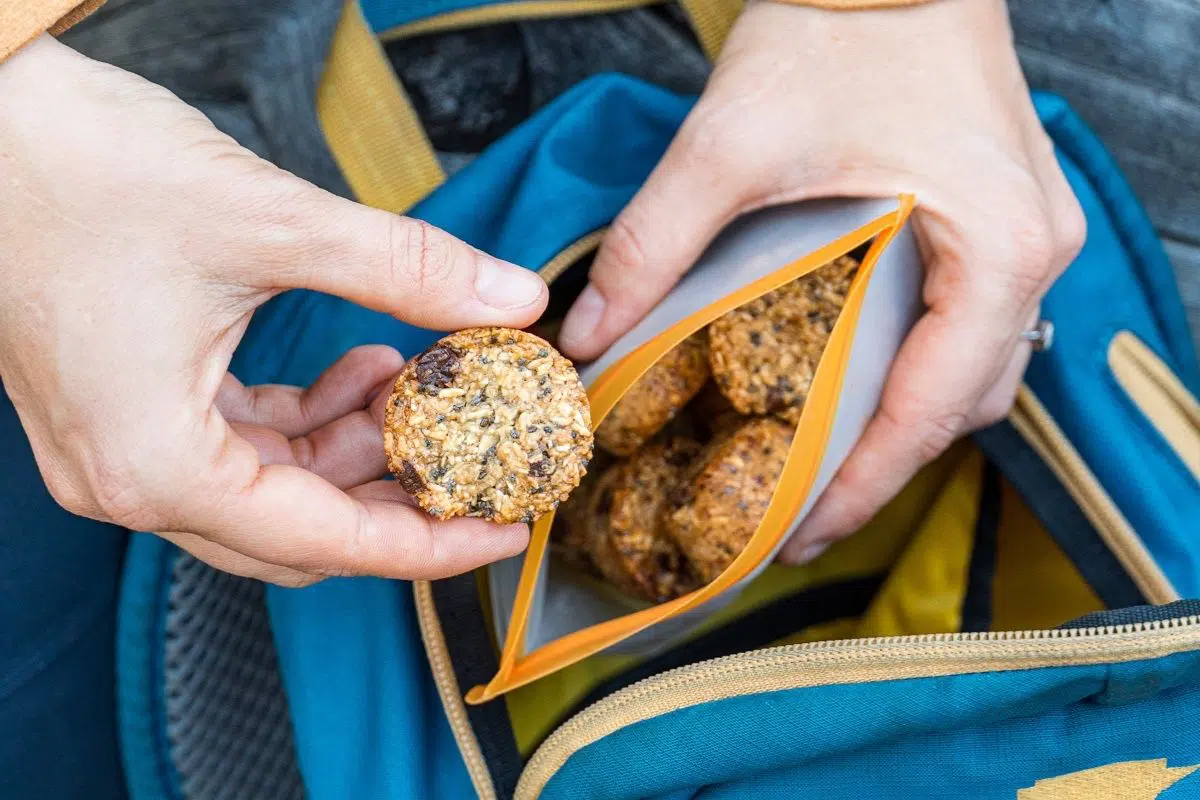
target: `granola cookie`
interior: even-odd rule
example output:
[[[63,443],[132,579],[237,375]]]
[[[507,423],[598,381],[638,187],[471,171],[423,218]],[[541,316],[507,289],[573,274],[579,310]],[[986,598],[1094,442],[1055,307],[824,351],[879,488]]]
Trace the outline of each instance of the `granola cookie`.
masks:
[[[480,517],[498,523],[531,522],[553,509],[580,483],[593,452],[587,396],[573,365],[544,341],[526,332],[496,327],[463,330],[446,337],[406,364],[396,382],[386,411],[384,437],[390,468],[402,487],[430,514],[442,520],[460,516]]]
[[[844,256],[799,279],[776,289],[727,313],[709,326],[709,356],[713,376],[721,390],[741,414],[775,414],[793,424],[797,424],[815,372],[833,327],[844,304],[858,264],[854,259]]]
[[[597,451],[578,487],[573,490],[557,511],[551,531],[550,544],[553,551],[568,563],[578,568],[593,572],[597,571],[590,554],[592,533],[596,528],[596,521],[606,517],[607,507],[602,515],[597,510],[603,493],[617,460],[602,451]]]
[[[606,518],[591,542],[591,558],[602,575],[627,593],[654,602],[664,602],[694,589],[697,584],[676,544],[665,532],[663,516],[666,498],[678,483],[682,470],[701,448],[697,442],[686,438],[648,444],[629,460],[613,468],[614,478],[601,489],[608,494],[602,497],[598,509],[607,511]]]
[[[792,427],[772,417],[750,419],[733,431],[717,439],[697,458],[672,498],[665,518],[667,530],[685,555],[699,578],[706,583],[715,579],[743,549],[758,526],[769,504],[788,454],[794,431]]]
[[[557,513],[553,542],[559,555],[568,563],[589,569],[628,595],[653,602],[663,602],[695,589],[697,583],[674,541],[665,532],[662,515],[666,498],[676,486],[684,466],[700,449],[699,443],[684,437],[666,441],[658,440],[648,445],[628,460],[616,462],[603,471],[593,470]]]
[[[602,448],[615,455],[628,456],[665,427],[681,408],[687,404],[706,382],[710,374],[707,335],[702,329],[688,338],[667,353],[631,386],[601,423],[596,431],[596,441]]]

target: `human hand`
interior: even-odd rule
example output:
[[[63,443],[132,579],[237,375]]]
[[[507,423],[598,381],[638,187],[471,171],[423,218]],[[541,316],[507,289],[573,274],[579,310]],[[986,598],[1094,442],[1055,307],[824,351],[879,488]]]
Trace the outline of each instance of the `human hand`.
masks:
[[[160,534],[220,569],[287,585],[303,585],[328,575],[369,574],[401,578],[431,578],[457,573],[522,550],[528,536],[524,525],[497,527],[473,518],[437,523],[416,509],[394,482],[377,480],[387,472],[379,422],[388,384],[403,362],[390,347],[359,348],[347,354],[306,392],[290,387],[244,387],[226,372],[253,310],[286,288],[305,288],[330,293],[426,327],[447,329],[480,325],[525,326],[538,317],[547,300],[546,286],[537,275],[490,258],[429,225],[371,209],[328,194],[245,151],[169,92],[122,71],[87,59],[45,36],[0,65],[0,375],[32,445],[41,472],[55,500],[74,513]]]
[[[832,542],[862,527],[917,471],[963,434],[1001,419],[1010,407],[1031,351],[1018,335],[1036,320],[1041,297],[1082,246],[1086,223],[1033,109],[1016,57],[1003,0],[959,0],[891,10],[840,12],[769,2],[751,3],[732,31],[707,88],[657,169],[611,228],[592,267],[590,283],[564,321],[560,342],[569,356],[596,357],[659,301],[724,226],[744,212],[781,203],[824,197],[891,197],[911,191],[919,203],[911,222],[927,271],[923,294],[928,309],[909,335],[893,366],[880,407],[856,447],[780,557],[794,563],[808,561]]]

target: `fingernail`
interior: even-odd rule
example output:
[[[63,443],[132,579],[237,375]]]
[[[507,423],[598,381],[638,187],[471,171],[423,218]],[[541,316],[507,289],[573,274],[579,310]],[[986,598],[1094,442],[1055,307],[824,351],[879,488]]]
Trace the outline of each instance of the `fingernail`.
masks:
[[[478,298],[491,307],[503,310],[515,309],[531,305],[540,299],[545,288],[545,282],[535,272],[501,262],[485,259],[479,269],[475,285]]]
[[[564,320],[559,338],[561,343],[568,348],[585,343],[592,335],[602,319],[607,303],[602,294],[590,283],[579,296]]]

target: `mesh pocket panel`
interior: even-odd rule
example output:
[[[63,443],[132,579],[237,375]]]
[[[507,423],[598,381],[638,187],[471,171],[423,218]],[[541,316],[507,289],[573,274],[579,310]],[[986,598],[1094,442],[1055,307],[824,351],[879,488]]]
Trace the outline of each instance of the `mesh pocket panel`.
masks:
[[[291,800],[305,795],[296,760],[286,696],[283,691],[261,583],[220,572],[183,553],[174,562],[167,619],[164,664],[168,739],[173,761],[186,798],[255,798],[259,800]]]

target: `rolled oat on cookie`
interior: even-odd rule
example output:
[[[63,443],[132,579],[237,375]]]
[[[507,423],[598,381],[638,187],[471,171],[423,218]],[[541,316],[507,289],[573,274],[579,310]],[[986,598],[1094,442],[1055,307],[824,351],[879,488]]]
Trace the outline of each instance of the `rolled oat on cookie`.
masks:
[[[572,364],[545,341],[527,332],[503,328],[476,328],[452,333],[407,363],[397,379],[385,415],[384,435],[390,470],[424,510],[438,519],[466,516],[483,518],[497,523],[532,522],[557,507],[582,480],[592,454],[591,420],[586,392]]]

